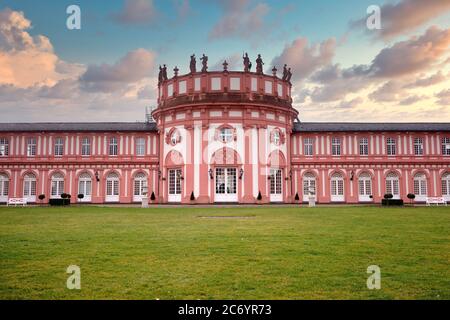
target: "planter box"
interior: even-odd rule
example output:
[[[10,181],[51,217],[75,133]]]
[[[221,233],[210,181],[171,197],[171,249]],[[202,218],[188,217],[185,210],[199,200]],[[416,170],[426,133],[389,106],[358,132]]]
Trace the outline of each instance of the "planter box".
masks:
[[[70,199],[50,199],[49,201],[49,205],[54,206],[63,206],[70,205]]]
[[[403,206],[403,204],[404,204],[402,199],[382,199],[382,205],[385,206]]]

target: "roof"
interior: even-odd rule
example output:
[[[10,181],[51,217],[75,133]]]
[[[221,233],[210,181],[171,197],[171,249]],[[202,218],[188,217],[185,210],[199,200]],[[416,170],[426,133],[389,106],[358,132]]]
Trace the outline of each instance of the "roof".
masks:
[[[76,122],[58,123],[51,122],[47,123],[0,123],[0,132],[90,132],[103,132],[107,131],[112,132],[120,131],[137,132],[157,131],[156,123],[150,122],[151,123],[141,122]]]
[[[372,131],[414,131],[450,131],[450,123],[387,123],[367,123],[345,122],[295,122],[293,132],[327,132]]]

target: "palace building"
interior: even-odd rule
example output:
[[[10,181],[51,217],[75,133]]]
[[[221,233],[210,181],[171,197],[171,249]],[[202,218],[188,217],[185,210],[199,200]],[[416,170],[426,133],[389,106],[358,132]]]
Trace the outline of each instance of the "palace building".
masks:
[[[394,198],[407,200],[407,194],[414,193],[416,202],[423,202],[428,197],[443,197],[450,202],[450,123],[311,123],[298,121],[298,111],[292,107],[291,84],[289,80],[277,77],[275,68],[272,75],[244,71],[228,71],[225,65],[223,71],[205,71],[178,75],[178,69],[172,78],[162,77],[158,89],[158,104],[152,113],[152,121],[129,123],[0,123],[0,203],[5,203],[11,198],[26,198],[29,203],[39,202],[38,195],[45,194],[44,203],[65,193],[71,194],[71,203],[140,203],[143,197],[149,198],[151,203],[211,204],[216,203],[306,203],[310,193],[314,194],[318,203],[379,203],[385,194],[392,194]]]

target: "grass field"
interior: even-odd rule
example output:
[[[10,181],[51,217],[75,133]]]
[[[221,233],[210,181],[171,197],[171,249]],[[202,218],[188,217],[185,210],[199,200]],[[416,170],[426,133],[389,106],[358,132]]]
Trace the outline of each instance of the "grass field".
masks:
[[[25,208],[12,208],[0,207],[0,299],[353,299],[450,299],[450,207],[381,208],[377,207],[323,207],[311,208],[262,206],[258,207],[214,208],[203,207],[142,209],[117,207]],[[77,264],[81,269],[81,290],[67,290],[66,285],[66,267]],[[368,290],[366,285],[368,265],[378,265],[381,269],[381,290]]]

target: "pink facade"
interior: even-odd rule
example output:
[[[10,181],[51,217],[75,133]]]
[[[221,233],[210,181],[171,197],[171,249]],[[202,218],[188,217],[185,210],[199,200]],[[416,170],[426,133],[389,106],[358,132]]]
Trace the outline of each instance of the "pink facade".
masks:
[[[280,202],[287,203],[306,202],[309,193],[314,193],[318,203],[379,203],[386,193],[405,200],[408,193],[415,193],[417,201],[424,201],[427,196],[443,196],[450,202],[450,123],[397,123],[393,124],[323,123],[303,123],[296,121],[299,112],[292,107],[291,84],[276,77],[248,72],[225,72],[188,73],[165,81],[158,87],[158,106],[153,112],[154,123],[105,123],[27,124],[14,123],[0,124],[0,202],[6,202],[9,198],[24,197],[30,202],[38,202],[37,195],[46,194],[45,202],[64,193],[72,194],[71,202],[102,203],[132,203],[154,194],[154,203],[261,203]],[[77,194],[84,194],[83,199],[77,199]]]

